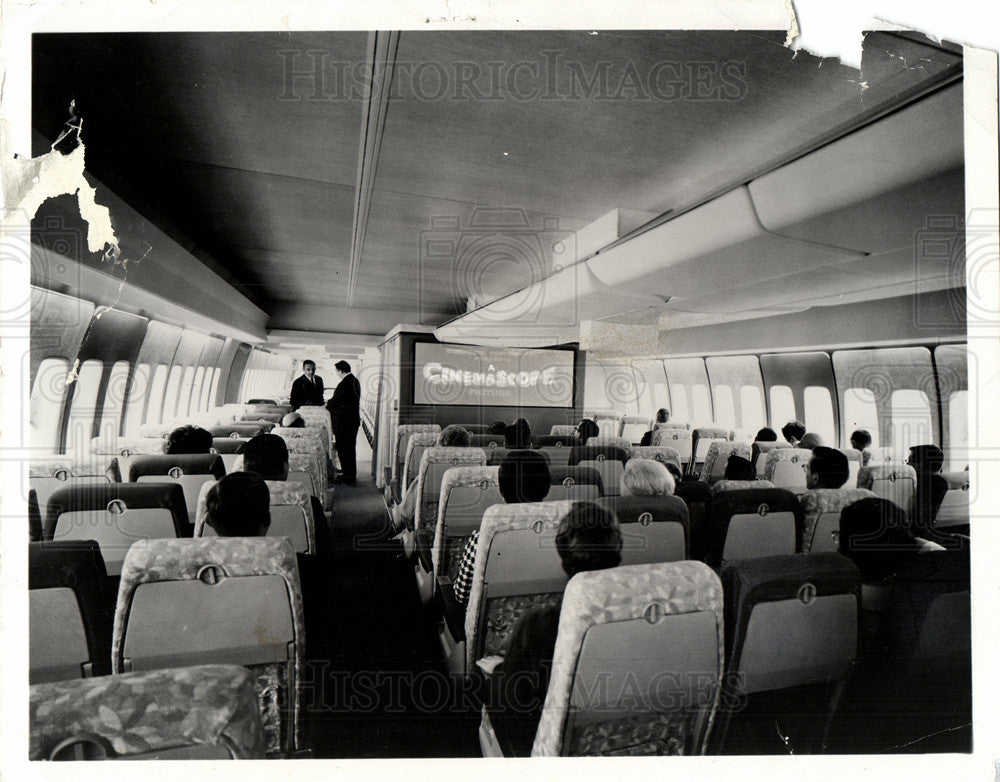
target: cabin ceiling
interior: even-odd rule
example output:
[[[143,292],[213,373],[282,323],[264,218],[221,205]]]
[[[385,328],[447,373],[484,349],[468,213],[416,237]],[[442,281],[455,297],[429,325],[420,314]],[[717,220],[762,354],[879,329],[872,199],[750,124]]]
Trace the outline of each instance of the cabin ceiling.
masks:
[[[464,312],[470,295],[487,302],[519,289],[552,271],[554,247],[609,211],[620,207],[658,215],[685,210],[762,175],[960,73],[961,55],[908,37],[882,33],[867,36],[863,73],[783,46],[785,32],[403,32],[396,35],[341,32],[122,34],[44,34],[33,38],[33,126],[42,140],[58,137],[72,99],[82,120],[89,172],[269,314],[268,330],[382,334],[401,321],[436,326]],[[394,75],[387,102],[364,94],[367,70],[387,45]],[[822,287],[830,281],[799,274],[796,301],[809,301],[811,280]],[[727,302],[703,302],[695,310],[727,310]],[[308,75],[312,62],[322,62],[322,83]],[[360,237],[355,237],[359,208],[368,212]],[[661,312],[638,319],[669,327]],[[349,296],[352,256],[357,282]],[[598,73],[594,95],[583,94]]]

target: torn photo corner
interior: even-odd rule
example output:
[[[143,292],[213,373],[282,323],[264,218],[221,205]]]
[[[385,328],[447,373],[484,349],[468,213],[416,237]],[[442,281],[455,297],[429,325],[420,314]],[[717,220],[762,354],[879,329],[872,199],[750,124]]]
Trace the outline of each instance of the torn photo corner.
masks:
[[[879,745],[862,737],[836,754],[803,757],[786,726],[768,724],[766,750],[744,756],[614,761],[640,773],[792,779],[874,772],[887,778],[987,777],[1000,765],[999,673],[990,661],[1000,638],[997,579],[989,553],[999,546],[1000,464],[1000,277],[997,127],[998,10],[981,2],[774,0],[613,4],[470,1],[336,4],[78,0],[3,4],[0,98],[0,273],[0,425],[3,648],[3,768],[35,779],[57,776],[56,764],[29,763],[27,561],[29,464],[40,453],[90,449],[115,403],[121,443],[170,415],[128,417],[130,399],[192,390],[226,396],[226,374],[209,383],[212,361],[242,361],[256,373],[315,352],[330,386],[335,358],[375,361],[395,330],[460,346],[462,355],[549,358],[544,349],[574,347],[586,356],[586,374],[568,357],[556,389],[531,407],[606,412],[619,399],[678,393],[696,417],[694,387],[710,388],[724,372],[757,374],[761,415],[808,402],[765,378],[788,356],[801,357],[811,376],[831,378],[830,431],[840,435],[848,416],[896,407],[911,432],[965,424],[959,459],[974,475],[971,629],[955,636],[974,650],[968,722]],[[386,655],[308,685],[302,708],[316,762],[305,773],[455,775],[481,754],[479,712],[419,708],[421,675],[436,685],[438,669],[397,670],[414,663],[397,649],[441,650],[400,630],[418,624],[386,593],[386,605],[362,604],[380,635],[345,642]],[[492,778],[525,771],[602,777],[618,771],[598,761],[531,759],[475,769]],[[897,349],[916,393],[896,399],[866,355]],[[106,362],[93,394],[121,393],[86,419],[72,410],[89,359]],[[394,412],[426,400],[398,373],[380,383],[361,376],[365,393],[393,395]],[[491,367],[456,366],[441,394],[497,381]],[[389,698],[402,686],[406,702],[361,707],[379,675]],[[265,775],[265,764],[213,764],[212,775]],[[700,402],[709,412],[746,404],[709,389]],[[49,385],[58,392],[54,422],[37,421]],[[849,403],[833,374],[848,371],[861,390]],[[348,585],[348,596],[377,593],[367,575]],[[174,355],[183,356],[192,376],[167,377]],[[153,778],[174,778],[177,765],[152,763]],[[952,753],[922,747],[951,747],[949,730],[967,742]]]

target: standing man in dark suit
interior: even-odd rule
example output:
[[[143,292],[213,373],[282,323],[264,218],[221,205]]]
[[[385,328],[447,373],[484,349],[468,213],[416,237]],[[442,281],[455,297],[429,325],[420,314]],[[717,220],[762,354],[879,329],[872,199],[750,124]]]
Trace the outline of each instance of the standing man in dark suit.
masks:
[[[304,373],[293,381],[290,394],[290,403],[294,410],[304,406],[322,406],[324,402],[324,386],[323,379],[315,374],[316,368],[315,362],[311,360],[304,360],[302,365]]]
[[[359,408],[361,391],[360,382],[353,374],[349,363],[342,360],[334,364],[340,381],[326,406],[330,414],[337,452],[341,470],[340,482],[349,485],[355,485],[357,476],[356,459],[356,441],[360,423],[360,413]]]

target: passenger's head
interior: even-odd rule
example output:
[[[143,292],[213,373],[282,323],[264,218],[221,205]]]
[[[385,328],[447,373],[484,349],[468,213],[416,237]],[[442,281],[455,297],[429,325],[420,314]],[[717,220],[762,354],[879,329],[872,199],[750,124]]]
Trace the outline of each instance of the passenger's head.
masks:
[[[438,437],[438,445],[445,447],[467,447],[470,443],[470,435],[464,427],[454,424],[444,427]]]
[[[253,537],[266,535],[270,524],[270,497],[268,487],[260,476],[247,472],[234,472],[223,477],[210,488],[206,497],[206,523],[221,537]]]
[[[756,480],[757,476],[756,471],[752,463],[747,459],[732,453],[728,458],[724,475],[724,479],[729,480],[740,480],[749,481]]]
[[[170,432],[167,442],[165,453],[178,455],[183,454],[206,454],[210,453],[213,443],[212,433],[200,427],[187,425],[176,428]]]
[[[807,433],[802,436],[798,444],[798,447],[804,449],[812,450],[819,446],[823,445],[822,439],[817,433]]]
[[[837,489],[842,487],[849,477],[849,466],[847,456],[841,451],[823,446],[818,446],[812,450],[807,481],[810,489]]]
[[[551,476],[546,459],[539,452],[527,450],[515,450],[507,453],[500,465],[498,476],[499,490],[506,503],[540,502],[547,496],[551,482]]]
[[[656,423],[667,423],[670,418],[670,413],[668,409],[664,408],[659,408],[656,413]]]
[[[351,365],[347,361],[341,360],[336,362],[334,366],[339,375],[342,377],[352,372]]]
[[[493,435],[506,435],[507,425],[504,421],[497,420],[489,425],[486,430],[486,434]]]
[[[857,450],[862,451],[871,446],[872,442],[872,436],[866,429],[858,429],[851,434],[849,439],[851,447]]]
[[[599,426],[591,419],[582,419],[577,428],[577,435],[582,445],[585,444],[590,438],[598,436],[600,431]]]
[[[941,471],[944,463],[944,455],[941,449],[932,444],[927,444],[911,447],[908,462],[918,474],[933,474]]]
[[[290,412],[283,417],[281,423],[281,427],[292,428],[301,428],[305,427],[305,421],[298,412]]]
[[[289,457],[286,443],[281,437],[271,434],[260,434],[249,440],[245,445],[243,451],[243,466],[245,471],[253,473],[266,480],[287,480],[289,468]]]
[[[302,364],[303,374],[310,378],[315,375],[316,365],[314,361],[310,360],[304,360]]]
[[[663,463],[651,459],[633,458],[626,463],[622,479],[622,485],[625,494],[637,496],[658,496],[673,495],[675,487],[675,479]]]
[[[564,571],[570,577],[580,572],[617,567],[621,561],[622,538],[617,520],[613,512],[594,503],[576,502],[560,522],[555,541]]]
[[[507,447],[512,448],[529,448],[531,439],[531,431],[528,423],[524,418],[519,418],[506,428],[504,433]]]
[[[764,427],[758,431],[754,439],[757,442],[777,442],[777,434],[771,427]]]
[[[781,430],[782,435],[791,445],[796,445],[806,433],[806,429],[804,424],[796,419],[785,424]]]
[[[867,498],[847,506],[841,511],[838,536],[838,548],[840,553],[852,559],[861,572],[863,581],[873,581],[881,580],[892,574],[899,566],[920,549],[921,545],[908,529],[906,513],[892,502],[879,498]]]

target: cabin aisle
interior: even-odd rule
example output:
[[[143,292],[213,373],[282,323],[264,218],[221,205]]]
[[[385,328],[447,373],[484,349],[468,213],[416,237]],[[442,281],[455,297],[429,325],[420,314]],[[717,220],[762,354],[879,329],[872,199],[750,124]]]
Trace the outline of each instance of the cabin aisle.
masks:
[[[477,734],[479,714],[474,702],[463,703],[446,677],[434,626],[425,617],[416,588],[412,565],[403,558],[400,544],[389,539],[389,524],[384,503],[370,476],[370,463],[359,462],[357,487],[336,485],[331,533],[334,550],[325,641],[319,649],[312,650],[306,675],[307,684],[303,706],[307,744],[318,758],[411,757],[467,757],[480,755]]]

